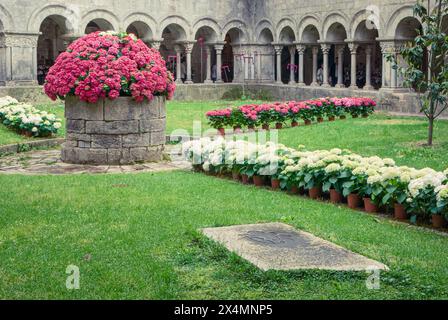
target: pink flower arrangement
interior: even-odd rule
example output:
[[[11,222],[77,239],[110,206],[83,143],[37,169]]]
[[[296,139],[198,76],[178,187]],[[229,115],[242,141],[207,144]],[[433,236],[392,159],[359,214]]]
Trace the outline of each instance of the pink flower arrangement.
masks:
[[[147,46],[132,34],[107,32],[97,32],[82,37],[71,44],[66,51],[59,56],[47,76],[44,88],[45,92],[51,99],[64,98],[68,95],[75,95],[85,102],[94,103],[100,99],[107,98],[113,100],[121,96],[131,96],[140,103],[146,99],[150,101],[156,96],[166,96],[169,100],[173,96],[176,87],[171,74],[167,69],[165,62],[158,51]]]
[[[301,119],[307,122],[326,116],[333,121],[336,116],[342,116],[348,113],[355,117],[361,115],[366,116],[374,111],[376,103],[373,99],[367,98],[321,98],[319,99],[309,100],[300,102],[296,101],[270,103],[257,105],[255,104],[245,105],[237,108],[211,111],[206,114],[212,127],[219,129],[228,126],[238,127],[247,126],[252,128],[258,125],[262,125],[266,126],[273,122],[279,124],[289,120],[296,125],[298,120]]]

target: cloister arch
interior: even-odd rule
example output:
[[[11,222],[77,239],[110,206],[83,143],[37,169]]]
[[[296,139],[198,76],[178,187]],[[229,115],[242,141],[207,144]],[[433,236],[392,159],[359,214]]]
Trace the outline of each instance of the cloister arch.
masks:
[[[99,31],[119,31],[119,20],[116,15],[106,10],[95,10],[88,13],[83,17],[83,21],[82,25],[83,27],[82,31],[87,34],[92,32]]]
[[[214,51],[215,50],[211,50],[211,45],[217,43],[219,36],[215,29],[207,25],[204,25],[195,32],[195,38],[196,42],[193,47],[192,58],[193,61],[192,66],[192,76],[193,82],[198,83],[202,83],[206,80],[208,71],[212,72],[206,69],[209,67],[210,68],[216,64],[216,55]],[[210,64],[211,65],[207,66],[208,60],[210,54]]]
[[[284,18],[279,21],[279,22],[276,27],[276,36],[278,40],[278,42],[282,42],[282,37],[286,37],[285,36],[289,39],[295,39],[293,40],[294,42],[296,38],[297,39],[296,33],[295,33],[297,28],[295,22],[290,18]]]
[[[382,57],[381,48],[377,39],[379,36],[379,30],[373,25],[372,27],[372,22],[367,20],[361,20],[354,28],[352,38],[359,45],[357,49],[357,74],[356,85],[360,88],[367,86],[377,89],[381,87],[383,73],[382,72]]]
[[[75,29],[79,26],[80,22],[80,18],[78,13],[71,9],[63,5],[58,5],[52,4],[39,9],[33,13],[28,23],[27,30],[31,32],[39,32],[41,28],[42,24],[48,17],[52,17],[58,21],[58,25],[65,24],[65,29],[68,34],[74,34],[78,31]]]
[[[404,19],[411,18],[418,19],[414,17],[413,6],[414,5],[406,5],[402,7],[401,7],[391,14],[391,15],[387,21],[386,26],[386,36],[389,37],[393,38],[395,36],[398,26]]]
[[[276,41],[275,36],[274,37],[275,33],[272,23],[268,20],[266,19],[259,21],[255,29],[256,41],[263,44],[270,43]]]
[[[126,30],[127,33],[131,33],[135,35],[147,44],[149,44],[151,40],[152,40],[154,35],[152,30],[148,24],[144,22],[140,21],[136,21],[130,24],[129,24]]]
[[[233,20],[224,26],[222,34],[225,36],[224,41],[224,47],[222,53],[222,80],[225,82],[233,82],[235,75],[235,66],[237,62],[240,67],[244,59],[244,53],[238,51],[242,45],[248,41],[249,35],[246,24],[240,20]],[[243,72],[243,70],[239,70],[239,72]]]
[[[345,35],[345,39],[347,36],[347,30],[349,30],[348,23],[347,24],[348,18],[339,13],[331,13],[324,19],[323,26],[323,30],[322,32],[323,36],[322,38],[326,41],[333,41],[332,39],[337,33],[339,38],[341,35]]]
[[[147,44],[154,38],[157,31],[157,22],[150,16],[146,14],[142,13],[131,13],[124,18],[123,22],[123,26],[127,28],[126,31],[134,34],[141,39]]]
[[[58,55],[65,51],[73,31],[71,24],[65,16],[57,15],[50,15],[43,20],[39,28],[40,35],[38,39],[37,50],[37,77],[38,83],[42,85],[50,67],[53,65]]]

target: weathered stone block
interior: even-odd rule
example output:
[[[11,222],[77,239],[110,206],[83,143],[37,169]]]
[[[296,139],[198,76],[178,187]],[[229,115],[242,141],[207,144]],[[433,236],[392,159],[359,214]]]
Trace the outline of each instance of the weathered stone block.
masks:
[[[122,140],[120,135],[100,135],[94,134],[90,137],[92,137],[92,148],[107,148],[105,149],[112,148],[121,148],[122,144]]]
[[[85,133],[85,120],[75,120],[67,119],[66,128],[67,128],[67,132],[74,133],[81,133],[79,134]]]
[[[161,131],[165,131],[166,125],[166,118],[161,118],[163,119],[142,120],[140,122],[140,132],[144,132]]]
[[[139,133],[139,120],[132,120],[130,121],[112,121],[108,122],[100,121],[86,121],[86,133],[93,134],[107,134],[111,135],[116,134],[122,134]]]
[[[66,98],[65,109],[65,116],[67,119],[78,120],[103,120],[103,100],[99,100],[96,104],[87,103],[78,99],[77,97],[69,96]]]
[[[150,134],[148,133],[144,133],[140,134],[135,134],[123,135],[123,147],[127,148],[138,147],[147,147],[150,143]]]
[[[91,142],[81,141],[78,142],[78,147],[81,148],[90,148],[91,146]]]
[[[151,132],[150,134],[151,136],[150,141],[150,145],[154,146],[163,145],[166,143],[166,138],[164,130],[159,132]]]
[[[66,138],[68,140],[77,141],[81,141],[90,142],[91,140],[91,135],[87,134],[81,134],[71,133],[67,133]]]
[[[144,103],[139,103],[126,97],[121,97],[115,100],[105,100],[104,107],[104,120],[108,121],[127,120],[138,120],[142,118],[146,113],[145,109],[151,108],[151,105]]]

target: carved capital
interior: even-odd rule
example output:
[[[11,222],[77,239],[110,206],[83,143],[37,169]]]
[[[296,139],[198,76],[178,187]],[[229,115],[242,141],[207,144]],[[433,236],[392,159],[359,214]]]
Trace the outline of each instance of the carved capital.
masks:
[[[306,45],[301,44],[297,44],[299,45],[296,45],[296,48],[299,53],[300,54],[304,54],[306,50]]]
[[[32,48],[36,48],[38,43],[39,34],[29,34],[9,33],[0,33],[0,47],[11,47]]]
[[[348,45],[350,52],[352,55],[356,55],[357,54],[357,50],[359,46],[357,43],[352,42],[351,41]]]
[[[322,45],[321,43],[321,48],[324,55],[328,55],[330,51],[331,47],[331,45],[324,43]]]

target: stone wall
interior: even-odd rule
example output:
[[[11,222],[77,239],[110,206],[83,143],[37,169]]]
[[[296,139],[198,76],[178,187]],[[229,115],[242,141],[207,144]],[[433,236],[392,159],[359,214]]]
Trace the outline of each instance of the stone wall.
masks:
[[[166,140],[165,134],[166,120],[165,98],[157,97],[150,103],[137,103],[129,98],[122,97],[113,101],[107,100],[101,100],[95,104],[88,104],[70,96],[66,102],[65,114],[67,121],[67,140],[62,149],[62,160],[67,163],[105,165],[113,165],[132,164],[138,162],[157,162],[162,160],[164,147]]]
[[[317,97],[336,96],[340,97],[359,96],[373,97],[380,102],[378,109],[389,112],[406,114],[421,115],[419,106],[416,94],[404,90],[399,92],[388,90],[355,90],[347,88],[302,87],[295,85],[261,84],[252,83],[245,86],[253,91],[262,90],[268,91],[275,100],[297,100],[312,99]],[[234,88],[242,88],[242,84],[205,84],[179,85],[175,94],[174,100],[183,101],[192,101],[221,100],[224,94],[228,91]],[[41,87],[36,86],[34,87],[0,87],[0,97],[8,95],[14,97],[20,101],[35,103],[49,103],[52,101],[43,94]],[[448,117],[447,113],[442,116]]]

